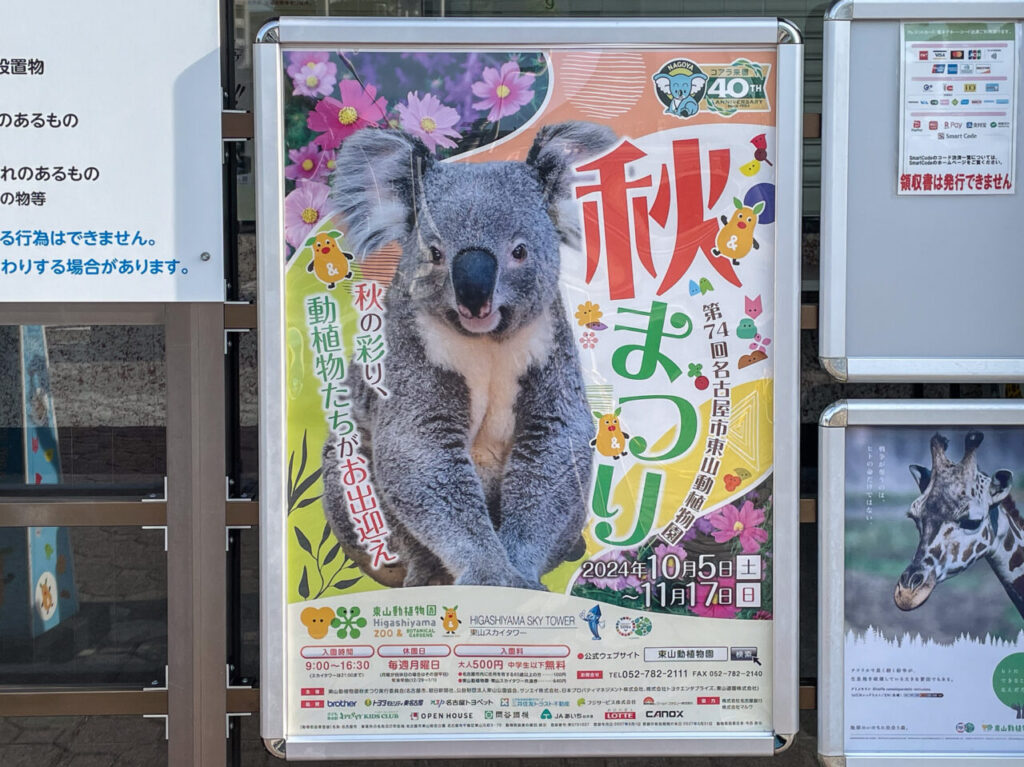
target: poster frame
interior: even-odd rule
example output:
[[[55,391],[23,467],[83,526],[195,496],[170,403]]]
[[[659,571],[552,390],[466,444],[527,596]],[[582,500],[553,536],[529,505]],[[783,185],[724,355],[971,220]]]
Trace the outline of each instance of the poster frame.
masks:
[[[818,356],[824,369],[841,382],[955,382],[959,381],[1012,382],[1024,378],[1024,356],[993,358],[974,357],[923,357],[851,356],[847,349],[847,265],[855,257],[848,253],[848,206],[855,193],[850,186],[851,72],[854,68],[850,26],[856,22],[942,21],[957,22],[1024,19],[1024,3],[1019,0],[986,0],[982,2],[924,2],[918,0],[839,0],[825,13],[824,32],[822,117],[819,347]],[[1012,201],[1017,194],[1005,196]]]
[[[261,634],[261,734],[269,751],[287,759],[590,756],[769,755],[787,748],[798,730],[799,369],[803,51],[801,31],[789,21],[775,18],[698,19],[455,19],[305,18],[272,20],[260,30],[254,49],[255,97],[255,143],[257,154],[257,236],[259,265]],[[284,262],[279,259],[283,239],[284,157],[282,45],[387,49],[480,49],[524,46],[547,49],[583,47],[603,49],[760,46],[777,48],[776,133],[777,137],[774,379],[774,591],[772,715],[774,731],[761,734],[626,733],[529,735],[514,732],[455,736],[447,734],[293,737],[286,738],[286,677],[284,616],[286,595],[286,529],[280,509],[286,508]]]
[[[818,754],[825,767],[929,767],[937,763],[947,767],[970,767],[981,764],[987,767],[1012,767],[1021,763],[1021,756],[985,756],[936,752],[928,754],[879,753],[850,755],[844,751],[845,693],[844,648],[845,626],[845,548],[846,426],[889,427],[1024,426],[1024,405],[1007,400],[921,400],[869,399],[865,400],[840,400],[824,410],[819,421],[819,472],[829,480],[819,483],[818,510]]]

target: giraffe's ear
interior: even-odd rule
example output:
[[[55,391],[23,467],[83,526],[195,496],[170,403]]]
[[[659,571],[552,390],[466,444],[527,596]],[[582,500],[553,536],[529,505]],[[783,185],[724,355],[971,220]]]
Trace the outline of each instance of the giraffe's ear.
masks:
[[[1011,471],[1003,469],[996,472],[991,478],[990,491],[992,504],[996,504],[1001,502],[1008,497],[1012,486],[1013,474]]]
[[[931,471],[923,466],[917,465],[910,465],[909,468],[910,472],[917,483],[919,488],[922,493],[926,490],[931,478]]]

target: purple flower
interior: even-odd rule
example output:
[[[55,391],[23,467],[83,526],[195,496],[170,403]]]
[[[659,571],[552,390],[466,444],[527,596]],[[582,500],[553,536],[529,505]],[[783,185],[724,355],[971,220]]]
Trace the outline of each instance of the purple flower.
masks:
[[[687,558],[687,552],[685,548],[681,546],[669,544],[662,542],[654,547],[653,552],[659,562],[663,562],[665,557],[670,554],[675,555],[681,561]],[[660,570],[664,571],[664,566],[662,565]]]
[[[331,150],[320,150],[315,141],[305,146],[294,150],[288,150],[288,156],[291,163],[285,167],[285,177],[294,180],[300,179],[317,180],[323,180],[335,167],[335,152]]]
[[[518,62],[510,61],[503,64],[500,71],[490,67],[484,68],[482,80],[472,85],[473,94],[482,100],[473,103],[474,108],[478,110],[490,109],[487,118],[490,122],[496,122],[502,118],[516,113],[523,106],[531,101],[534,95],[532,88],[535,78],[532,73],[521,73]]]
[[[408,104],[398,104],[397,108],[402,128],[422,141],[433,152],[437,146],[448,148],[456,148],[456,143],[450,139],[461,139],[461,134],[454,129],[460,118],[458,113],[455,109],[445,106],[434,95],[427,93],[421,100],[416,92],[410,92],[407,97]]]

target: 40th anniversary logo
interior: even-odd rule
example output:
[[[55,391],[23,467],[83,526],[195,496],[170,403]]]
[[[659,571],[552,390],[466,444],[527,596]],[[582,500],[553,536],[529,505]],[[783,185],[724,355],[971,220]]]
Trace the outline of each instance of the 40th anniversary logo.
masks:
[[[687,119],[699,113],[702,105],[709,112],[728,118],[742,112],[767,112],[771,110],[765,86],[771,65],[752,62],[741,58],[729,64],[706,64],[702,66],[688,59],[675,59],[668,62],[652,76],[655,94],[664,107],[665,114],[671,114],[681,119]]]

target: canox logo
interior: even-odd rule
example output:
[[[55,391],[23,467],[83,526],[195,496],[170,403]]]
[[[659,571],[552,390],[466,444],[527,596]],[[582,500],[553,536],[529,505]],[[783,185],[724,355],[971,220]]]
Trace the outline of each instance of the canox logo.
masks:
[[[645,718],[684,718],[685,714],[682,710],[649,710],[645,712]]]

